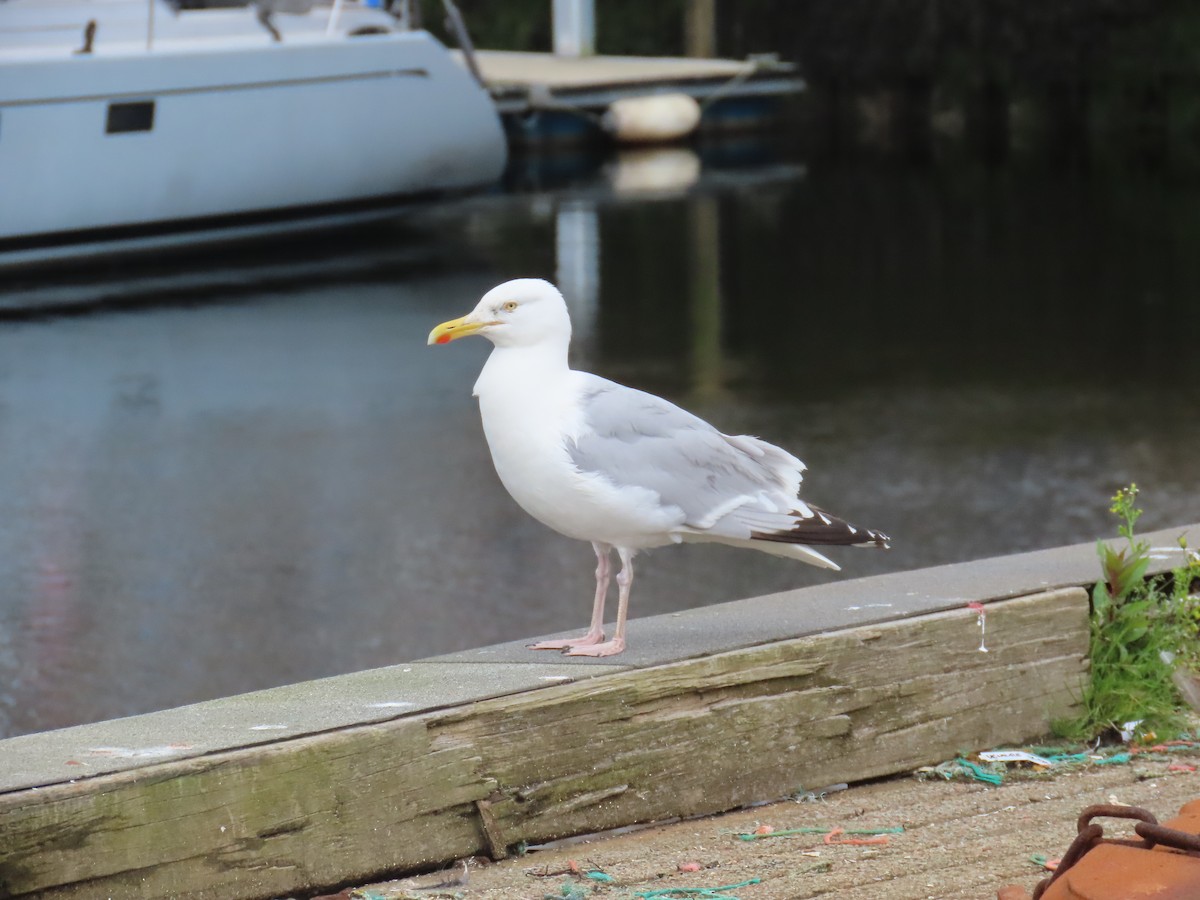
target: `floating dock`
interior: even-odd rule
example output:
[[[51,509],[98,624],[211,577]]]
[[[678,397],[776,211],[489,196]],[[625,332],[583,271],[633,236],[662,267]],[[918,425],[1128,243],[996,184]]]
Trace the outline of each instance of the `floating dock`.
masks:
[[[551,657],[516,642],[127,718],[0,741],[0,897],[269,898],[365,882],[484,853],[503,858],[519,845],[641,822],[727,810],[791,794],[799,786],[863,780],[912,770],[967,750],[1041,738],[1054,720],[1076,714],[1087,663],[1090,587],[1099,573],[1095,547],[1091,544],[853,580],[632,621],[629,652],[607,661]],[[1156,548],[1174,548],[1181,533],[1200,544],[1200,524],[1143,535]],[[1164,550],[1153,558],[1154,573],[1181,565],[1183,552]],[[986,604],[986,636],[980,629],[974,601]]]
[[[778,119],[784,99],[803,93],[806,84],[792,65],[772,57],[753,57],[744,61],[717,59],[599,56],[570,57],[545,53],[481,50],[474,54],[479,69],[504,120],[511,139],[520,145],[591,140],[601,135],[596,119],[616,100],[670,93],[683,93],[700,102],[704,112],[702,130],[759,128]]]

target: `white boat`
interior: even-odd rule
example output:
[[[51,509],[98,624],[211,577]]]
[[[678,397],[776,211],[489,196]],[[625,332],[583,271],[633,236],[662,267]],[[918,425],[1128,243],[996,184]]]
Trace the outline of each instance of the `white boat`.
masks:
[[[254,8],[180,9],[163,0],[0,0],[0,266],[217,238],[223,239],[357,220],[417,200],[477,190],[495,182],[506,163],[506,146],[499,118],[489,95],[434,37],[422,30],[409,30],[385,11],[340,2],[299,15],[274,15],[264,28]]]

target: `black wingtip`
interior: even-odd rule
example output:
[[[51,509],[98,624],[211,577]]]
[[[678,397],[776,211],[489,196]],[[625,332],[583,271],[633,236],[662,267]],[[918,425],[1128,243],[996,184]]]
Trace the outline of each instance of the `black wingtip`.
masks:
[[[891,538],[883,532],[859,527],[830,514],[815,506],[807,505],[806,510],[798,510],[792,514],[796,520],[795,526],[785,531],[762,532],[751,532],[751,539],[819,546],[840,546],[871,547],[889,550]]]

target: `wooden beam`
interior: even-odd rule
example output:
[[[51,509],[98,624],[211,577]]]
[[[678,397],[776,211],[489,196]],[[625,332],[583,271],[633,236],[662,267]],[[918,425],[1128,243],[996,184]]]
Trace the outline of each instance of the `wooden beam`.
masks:
[[[1086,593],[1074,587],[988,605],[988,653],[980,652],[974,613],[954,610],[746,648],[288,740],[0,795],[0,897],[264,898],[387,876],[489,850],[497,856],[519,841],[537,841],[675,815],[715,812],[829,783],[876,777],[939,761],[961,750],[1039,737],[1053,719],[1074,713],[1085,667],[1088,633]]]

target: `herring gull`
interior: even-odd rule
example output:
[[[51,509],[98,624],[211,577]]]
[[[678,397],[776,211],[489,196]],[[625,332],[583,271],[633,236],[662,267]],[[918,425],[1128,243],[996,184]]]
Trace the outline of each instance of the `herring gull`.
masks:
[[[835,570],[840,567],[813,547],[839,545],[888,547],[888,535],[852,525],[798,498],[804,464],[792,454],[753,436],[729,436],[667,400],[567,366],[571,324],[563,297],[553,285],[541,279],[517,279],[488,291],[470,314],[435,326],[427,343],[442,344],[471,335],[482,335],[495,345],[474,387],[489,448],[499,479],[518,504],[533,517],[566,536],[591,542],[597,557],[595,598],[589,630],[582,637],[536,643],[531,648],[561,650],[570,655],[604,657],[623,652],[635,553],[642,549],[684,542],[712,542],[751,548]],[[611,575],[610,555],[615,548],[623,567],[616,577],[619,598],[615,633],[605,641],[603,613]]]

